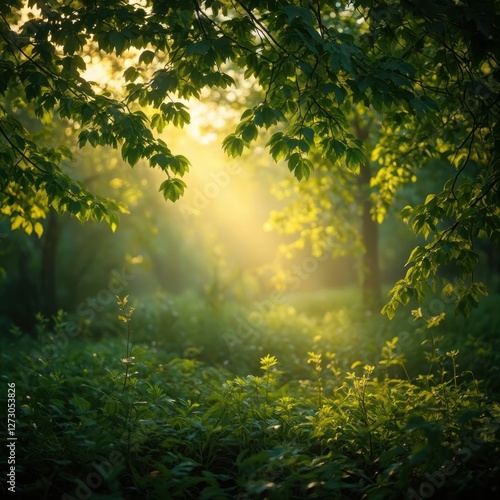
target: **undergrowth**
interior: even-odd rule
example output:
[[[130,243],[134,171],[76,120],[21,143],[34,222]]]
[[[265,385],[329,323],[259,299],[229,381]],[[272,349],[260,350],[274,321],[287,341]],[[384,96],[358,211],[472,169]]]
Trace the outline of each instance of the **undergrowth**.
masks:
[[[239,324],[233,313],[222,311],[209,315],[202,304],[189,317],[170,303],[163,312],[170,336],[144,335],[145,311],[133,310],[124,298],[120,300],[120,334],[94,342],[82,336],[63,342],[68,320],[60,314],[51,328],[41,317],[38,340],[21,335],[2,353],[3,382],[15,382],[17,402],[17,489],[25,498],[100,499],[336,499],[465,498],[472,492],[485,498],[496,498],[500,451],[500,406],[491,387],[464,363],[464,350],[473,350],[473,342],[448,350],[443,333],[443,315],[429,316],[417,309],[408,339],[396,322],[393,327],[381,320],[343,310],[314,319],[300,315],[285,306],[270,310],[244,339],[228,332]],[[40,347],[52,338],[53,350]],[[206,327],[207,340],[199,333]]]

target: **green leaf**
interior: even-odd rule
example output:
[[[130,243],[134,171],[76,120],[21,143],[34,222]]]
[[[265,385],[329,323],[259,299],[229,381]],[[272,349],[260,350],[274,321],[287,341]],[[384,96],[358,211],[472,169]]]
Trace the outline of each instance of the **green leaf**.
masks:
[[[186,184],[181,179],[177,178],[171,178],[173,179],[168,179],[163,182],[160,186],[159,192],[160,190],[163,194],[164,198],[173,202],[177,201],[184,193],[185,187],[186,189]]]
[[[82,122],[84,124],[89,122],[92,118],[94,114],[94,109],[89,105],[85,103],[84,103],[81,108]]]
[[[170,102],[161,104],[160,109],[162,111],[165,121],[173,123],[177,127],[182,127],[186,124],[190,124],[190,116],[188,111],[186,107],[183,103],[177,102]],[[158,124],[160,123],[159,118],[156,118]]]
[[[411,206],[407,205],[401,210],[400,215],[401,219],[406,222],[407,222],[414,212],[414,208]]]
[[[314,131],[312,128],[308,127],[302,127],[300,131],[301,131],[301,133],[309,143],[313,143],[314,141]]]
[[[154,129],[158,130],[160,134],[164,129],[166,125],[166,122],[163,115],[159,113],[156,113],[152,116],[151,121],[151,127]]]
[[[130,82],[132,82],[136,80],[140,75],[140,74],[136,67],[132,66],[131,66],[125,70],[123,74],[125,81]]]
[[[186,49],[186,54],[187,56],[196,55],[201,55],[206,54],[209,50],[211,46],[210,41],[206,40],[203,40],[198,42],[194,42],[188,45]]]
[[[357,148],[348,148],[346,152],[346,163],[348,168],[353,171],[357,170],[361,164],[365,164],[367,162],[367,158],[361,150]]]
[[[281,159],[286,157],[289,151],[286,143],[285,138],[282,132],[278,132],[273,134],[269,141],[267,142],[266,147],[269,147],[271,155],[275,162]]]
[[[299,153],[293,153],[290,157],[288,161],[288,167],[291,172],[295,169],[301,160],[301,157]]]
[[[288,168],[300,182],[303,178],[308,179],[313,168],[312,163],[307,159],[301,157],[299,153],[293,153],[290,157],[288,163]]]
[[[223,141],[222,145],[225,152],[230,156],[234,158],[239,156],[243,153],[244,143],[242,139],[233,134],[228,135]]]
[[[313,19],[311,11],[307,8],[303,7],[289,6],[284,6],[283,10],[287,17],[287,23],[289,24],[297,18],[304,22],[308,24],[312,24]]]
[[[150,162],[151,166],[159,166],[161,169],[166,170],[172,162],[172,157],[166,155],[162,153],[157,153],[150,158]]]
[[[151,63],[155,57],[155,53],[153,51],[149,50],[144,50],[139,57],[139,63],[143,63],[147,65]]]
[[[90,409],[91,407],[91,403],[87,400],[75,393],[74,393],[72,397],[72,401],[77,407],[80,411],[85,411]]]
[[[330,159],[333,161],[339,161],[343,156],[346,150],[345,144],[340,141],[336,139],[328,139],[326,142],[326,154],[330,157],[335,157]]]
[[[256,126],[268,128],[282,121],[286,121],[286,119],[282,112],[267,105],[259,106],[255,111],[254,116],[254,122]]]
[[[241,134],[242,139],[246,142],[249,143],[254,140],[258,137],[258,132],[257,128],[254,123],[249,123],[243,130]]]
[[[122,147],[122,155],[123,159],[127,161],[133,167],[142,157],[144,152],[144,148],[140,144],[133,142],[130,140],[125,140]],[[133,138],[133,129],[130,133],[130,138]],[[93,143],[90,138],[92,134],[89,134],[89,142]]]
[[[111,45],[115,48],[116,54],[116,55],[120,55],[124,50],[126,45],[127,40],[125,36],[120,32],[116,31],[118,32],[112,32],[109,37],[109,41]]]

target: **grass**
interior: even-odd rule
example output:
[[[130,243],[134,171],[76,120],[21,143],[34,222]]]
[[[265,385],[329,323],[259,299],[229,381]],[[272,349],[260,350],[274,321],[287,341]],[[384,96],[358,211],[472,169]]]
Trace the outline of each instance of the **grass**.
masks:
[[[51,329],[41,317],[38,340],[19,333],[4,346],[2,380],[16,383],[17,413],[16,481],[23,498],[206,499],[336,499],[465,498],[472,493],[494,499],[499,476],[500,436],[500,405],[494,384],[475,375],[476,368],[488,377],[498,365],[498,339],[481,331],[456,336],[460,343],[451,351],[449,325],[426,316],[411,325],[405,315],[391,322],[346,308],[311,316],[284,304],[265,311],[249,330],[237,329],[255,308],[242,309],[234,303],[216,311],[205,303],[179,298],[169,303],[159,297],[133,310],[122,300],[121,321],[109,325],[116,337],[88,338],[84,332],[64,343],[63,337],[71,318],[60,315]],[[477,351],[492,351],[479,359]]]

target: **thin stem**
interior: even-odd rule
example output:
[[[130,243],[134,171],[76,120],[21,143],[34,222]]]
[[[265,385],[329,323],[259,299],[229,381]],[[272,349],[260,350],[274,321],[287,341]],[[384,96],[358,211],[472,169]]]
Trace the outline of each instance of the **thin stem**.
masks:
[[[128,379],[129,366],[130,362],[130,321],[128,317],[126,322],[127,326],[127,339],[126,356],[126,360],[125,375],[124,382],[122,390],[122,397],[124,393],[126,388],[126,384]]]

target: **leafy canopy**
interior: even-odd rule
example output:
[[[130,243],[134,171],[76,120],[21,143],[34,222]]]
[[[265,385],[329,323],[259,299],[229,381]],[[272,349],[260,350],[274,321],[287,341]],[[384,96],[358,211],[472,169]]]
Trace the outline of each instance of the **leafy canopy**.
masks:
[[[414,232],[427,240],[410,254],[408,275],[397,283],[385,312],[391,317],[399,303],[407,303],[413,294],[421,298],[436,282],[439,267],[456,261],[459,279],[454,289],[460,310],[467,313],[485,287],[468,279],[477,261],[473,242],[480,236],[498,242],[500,222],[498,205],[499,155],[498,94],[499,2],[486,0],[363,0],[330,2],[287,0],[209,1],[115,0],[28,0],[31,14],[27,14],[22,0],[4,0],[0,6],[0,184],[1,212],[11,217],[12,227],[43,234],[42,220],[51,206],[60,213],[68,211],[83,219],[104,219],[116,226],[118,211],[126,209],[111,200],[93,195],[83,183],[63,173],[62,164],[71,160],[68,149],[50,145],[39,126],[58,117],[75,124],[79,147],[105,145],[117,148],[132,167],[142,159],[166,173],[160,188],[167,200],[176,201],[186,189],[182,177],[190,166],[187,158],[173,153],[160,135],[167,125],[181,127],[190,121],[188,100],[205,98],[207,91],[234,88],[242,77],[254,81],[259,94],[256,105],[249,104],[234,131],[222,143],[229,156],[238,156],[268,129],[267,149],[274,160],[283,160],[297,180],[308,179],[314,169],[313,153],[333,165],[342,165],[355,172],[361,163],[372,162],[378,169],[372,185],[376,206],[374,215],[380,222],[401,188],[437,158],[453,166],[453,175],[420,203],[404,208],[401,215]],[[84,76],[88,63],[94,55],[114,57],[118,65],[126,55],[133,63],[121,68],[122,94],[113,94]],[[374,113],[377,122],[364,141],[353,132],[352,119]]]

